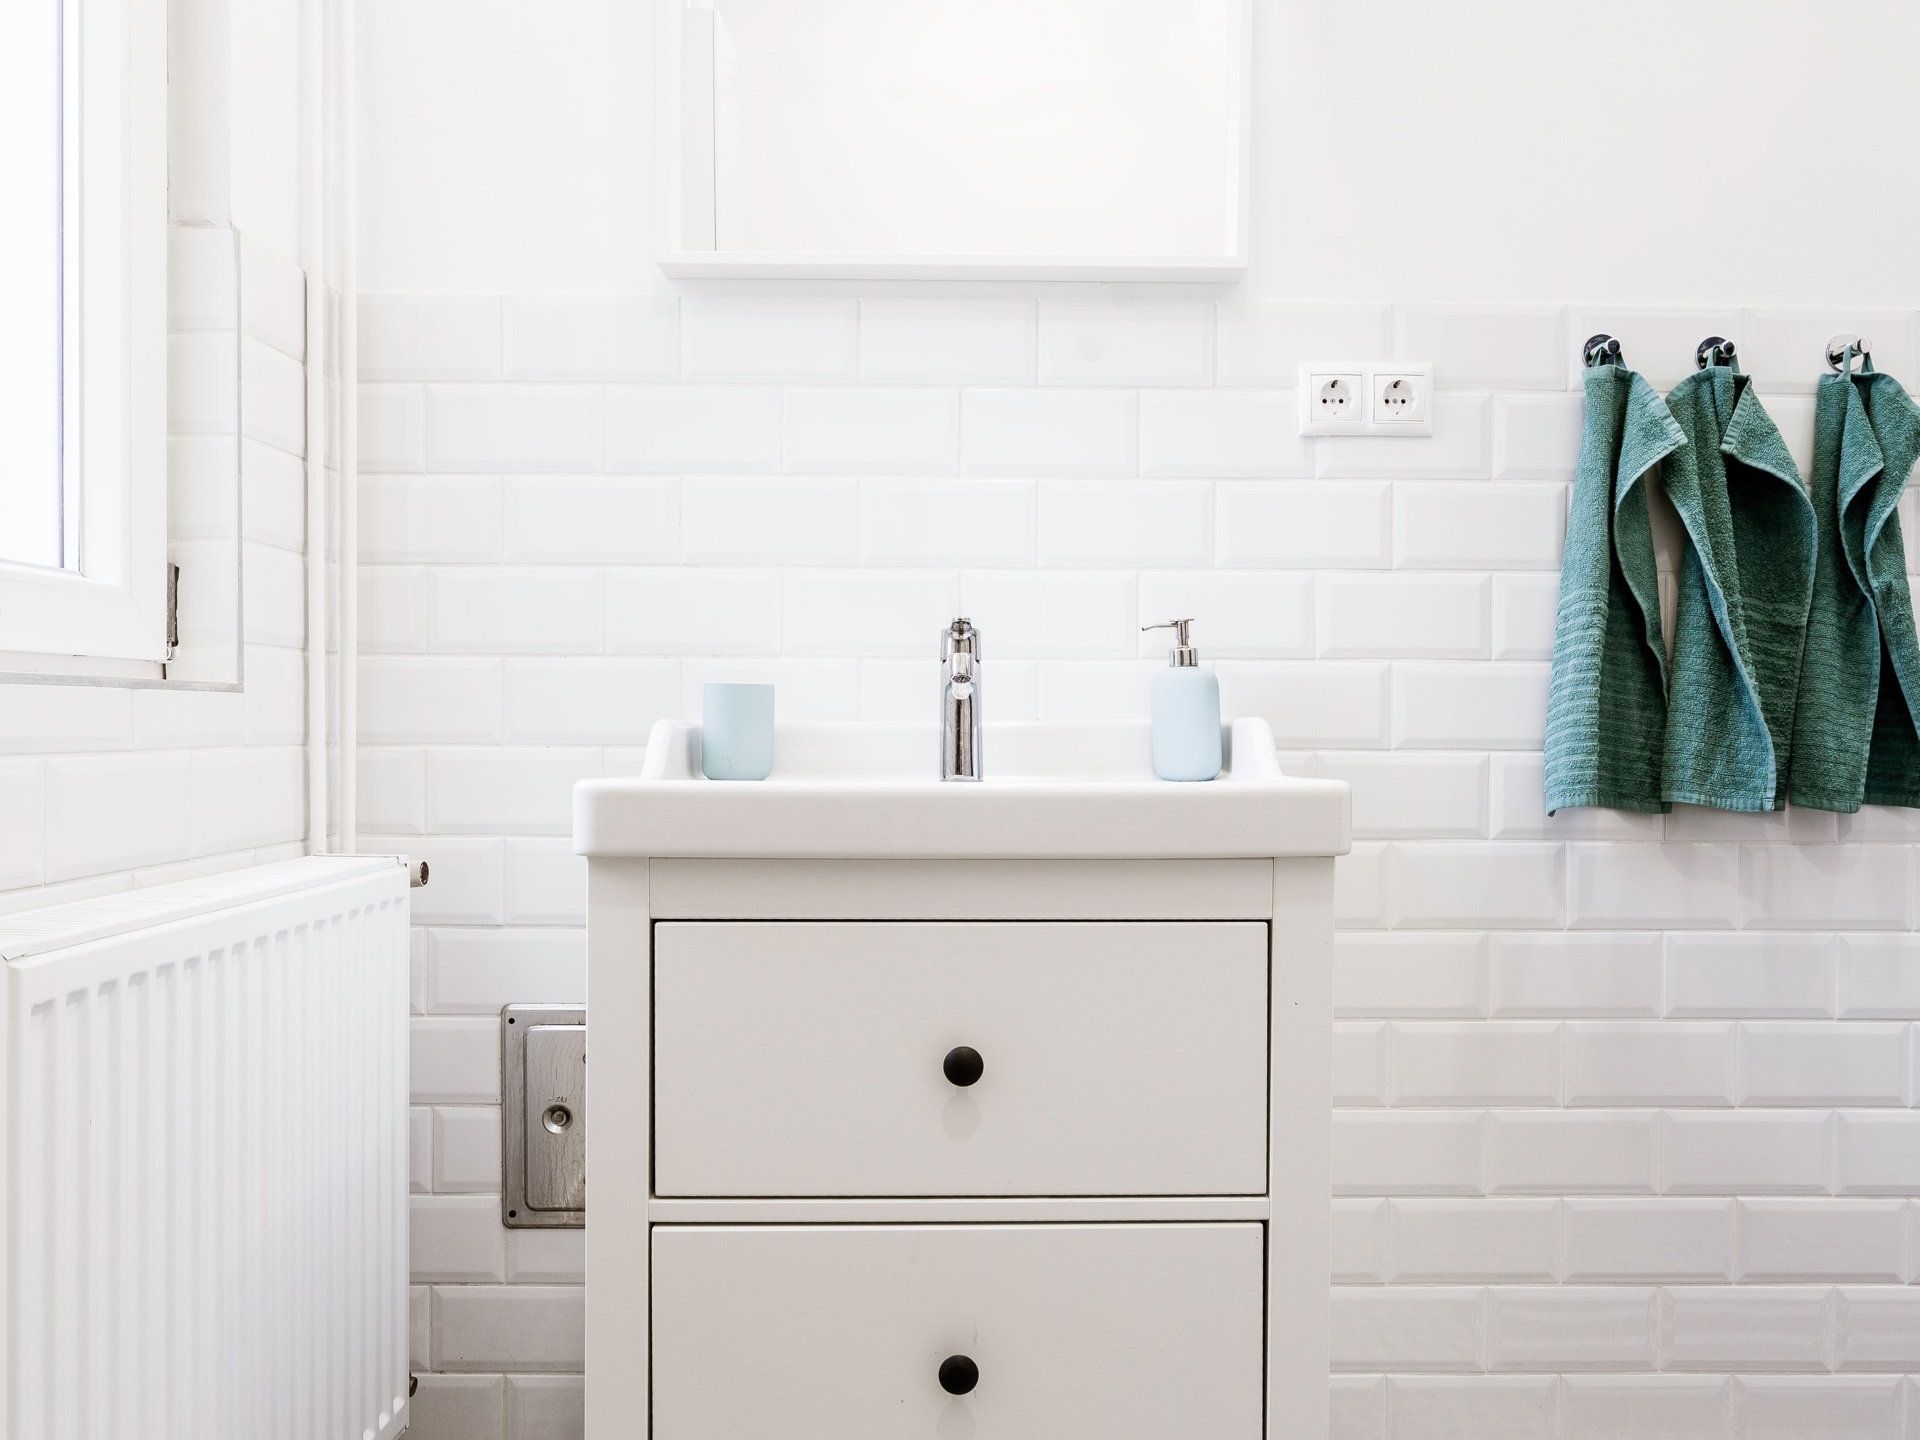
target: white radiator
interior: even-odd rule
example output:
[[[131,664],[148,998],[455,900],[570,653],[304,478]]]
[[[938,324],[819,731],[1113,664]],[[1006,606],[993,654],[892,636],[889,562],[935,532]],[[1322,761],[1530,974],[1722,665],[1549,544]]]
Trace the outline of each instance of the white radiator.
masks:
[[[5,1013],[0,1015],[0,1355],[0,1434],[19,1440],[365,1440],[399,1434],[407,1418],[407,1157],[408,911],[406,870],[392,857],[305,859],[0,918]]]

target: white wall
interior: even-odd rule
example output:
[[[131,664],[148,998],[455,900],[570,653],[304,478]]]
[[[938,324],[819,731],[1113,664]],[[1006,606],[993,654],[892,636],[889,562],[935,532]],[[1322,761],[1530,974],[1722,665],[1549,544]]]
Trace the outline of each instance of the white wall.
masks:
[[[1920,188],[1912,184],[1912,56],[1920,45],[1920,12],[1898,0],[1815,7],[1798,0],[1630,0],[1582,6],[1491,0],[1444,6],[1401,0],[1356,6],[1256,0],[1256,128],[1252,295],[1343,299],[1409,295],[1435,300],[1601,300],[1667,304],[1906,305],[1917,298],[1910,240],[1920,229]],[[364,13],[364,148],[361,276],[368,291],[545,291],[634,291],[666,288],[651,262],[651,9],[636,0],[593,0],[536,8],[500,0],[395,0]]]
[[[1684,374],[1701,333],[1734,336],[1804,464],[1820,342],[1836,328],[1867,329],[1894,373],[1920,376],[1913,186],[1887,185],[1837,261],[1826,195],[1869,162],[1821,107],[1832,93],[1861,94],[1888,173],[1910,172],[1912,15],[1888,6],[1347,6],[1263,3],[1255,271],[1227,292],[1013,286],[669,287],[649,266],[645,7],[618,0],[547,9],[392,0],[371,17],[364,65],[363,347],[362,808],[372,846],[426,854],[436,878],[417,898],[414,1230],[420,1440],[577,1434],[579,1236],[499,1229],[496,1011],[503,1002],[582,1000],[581,873],[566,836],[571,781],[630,768],[654,717],[694,711],[704,678],[772,677],[788,717],[925,718],[928,635],[964,610],[987,632],[996,718],[1137,715],[1158,662],[1134,625],[1193,612],[1232,711],[1268,715],[1296,768],[1352,782],[1358,844],[1340,868],[1334,1367],[1342,1439],[1779,1435],[1911,1440],[1920,1349],[1920,1001],[1913,815],[1541,814],[1539,749],[1562,520],[1579,418],[1574,345],[1604,327],[1662,384]],[[1392,356],[1435,361],[1443,393],[1429,442],[1300,441],[1292,434],[1295,360]],[[1331,161],[1320,97],[1379,108],[1342,131],[1386,169],[1370,191]],[[1589,189],[1631,160],[1648,178],[1593,229]],[[1783,197],[1749,225],[1727,219],[1749,195]],[[1409,173],[1399,136],[1436,168]],[[1693,204],[1667,215],[1677,174]]]
[[[303,98],[301,51],[305,8],[318,0],[230,0],[230,89],[231,207],[234,226],[286,256],[297,256],[301,249],[303,155],[301,110]]]
[[[651,10],[631,0],[587,0],[559,5],[529,5],[516,0],[386,0],[360,7],[361,63],[360,282],[366,290],[551,290],[563,273],[568,291],[619,292],[666,288],[651,260]]]
[[[1920,218],[1912,148],[1920,138],[1911,58],[1920,44],[1920,10],[1896,0],[1821,7],[1798,0],[1618,0],[1602,5],[1489,0],[1443,5],[1397,0],[1357,5],[1257,3],[1258,87],[1253,289],[1266,296],[1417,296],[1432,300],[1602,300],[1665,304],[1912,305],[1920,293],[1911,253]]]

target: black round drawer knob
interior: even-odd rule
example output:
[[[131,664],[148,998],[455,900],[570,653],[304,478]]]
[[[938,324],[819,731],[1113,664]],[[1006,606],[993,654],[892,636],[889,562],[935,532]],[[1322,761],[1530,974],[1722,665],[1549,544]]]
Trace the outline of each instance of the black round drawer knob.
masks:
[[[941,1362],[938,1373],[939,1383],[947,1393],[957,1396],[968,1394],[976,1387],[979,1379],[979,1371],[976,1364],[970,1357],[963,1355],[953,1355]]]
[[[979,1081],[984,1072],[984,1061],[978,1051],[968,1046],[958,1046],[949,1051],[944,1058],[942,1067],[946,1080],[958,1087],[969,1087]]]

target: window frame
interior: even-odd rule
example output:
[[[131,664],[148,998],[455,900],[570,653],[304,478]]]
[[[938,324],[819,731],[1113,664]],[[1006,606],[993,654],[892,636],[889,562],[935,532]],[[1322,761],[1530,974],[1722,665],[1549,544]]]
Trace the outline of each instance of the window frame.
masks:
[[[60,0],[62,19],[62,475],[63,494],[79,500],[69,511],[63,542],[73,567],[59,570],[0,561],[0,671],[44,678],[159,679],[169,655],[169,566],[167,548],[167,3],[159,0]]]

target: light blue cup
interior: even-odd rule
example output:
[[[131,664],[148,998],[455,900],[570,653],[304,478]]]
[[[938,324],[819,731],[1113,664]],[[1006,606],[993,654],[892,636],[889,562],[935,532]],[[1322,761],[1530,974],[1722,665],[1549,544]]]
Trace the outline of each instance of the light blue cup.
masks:
[[[711,780],[763,780],[772,772],[774,748],[774,687],[769,684],[737,683],[705,683],[704,687],[701,736],[701,772]]]

